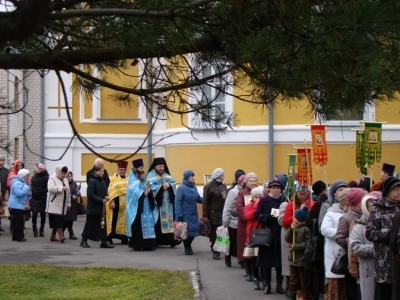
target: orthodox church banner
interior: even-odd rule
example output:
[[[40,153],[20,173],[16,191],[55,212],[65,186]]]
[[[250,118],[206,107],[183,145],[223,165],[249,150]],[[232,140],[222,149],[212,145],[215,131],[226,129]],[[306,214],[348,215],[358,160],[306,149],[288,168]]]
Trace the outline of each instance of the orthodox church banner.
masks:
[[[365,162],[370,168],[375,162],[375,161],[379,163],[381,159],[382,145],[382,123],[365,123],[365,127],[364,148],[364,156]]]
[[[298,148],[297,151],[297,157],[298,179],[298,184],[300,184],[304,186],[307,186],[312,184],[312,168],[311,161],[312,163],[311,154],[311,148]]]
[[[368,173],[368,171],[366,167],[365,168],[366,164],[364,155],[365,141],[365,133],[361,131],[357,131],[356,134],[356,164],[358,168],[362,174],[367,175]]]
[[[295,188],[294,184],[295,178],[294,178],[296,163],[296,154],[289,154],[289,158],[288,177],[288,183],[286,189],[286,197],[289,198],[294,194]]]
[[[327,164],[328,156],[327,151],[327,147],[325,131],[325,125],[311,125],[312,144],[313,152],[313,161],[317,164],[321,166],[321,167]]]

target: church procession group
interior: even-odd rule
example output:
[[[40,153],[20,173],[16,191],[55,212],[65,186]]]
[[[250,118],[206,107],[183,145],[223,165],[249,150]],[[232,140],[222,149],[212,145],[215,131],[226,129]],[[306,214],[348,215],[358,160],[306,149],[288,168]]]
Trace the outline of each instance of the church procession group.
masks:
[[[89,240],[100,242],[100,248],[114,248],[113,240],[117,239],[136,251],[150,251],[164,245],[174,247],[181,243],[174,235],[174,223],[185,222],[187,227],[187,235],[183,241],[185,255],[193,255],[192,242],[202,229],[201,223],[210,229],[207,235],[211,244],[212,259],[220,260],[220,254],[214,246],[218,240],[218,228],[226,228],[229,236],[229,251],[225,253],[225,266],[232,267],[232,255],[245,271],[244,281],[252,282],[252,288],[262,291],[267,295],[275,292],[291,299],[318,299],[322,293],[327,300],[346,299],[400,299],[400,230],[400,180],[394,176],[395,165],[383,163],[380,182],[374,183],[370,177],[363,176],[354,181],[335,180],[328,186],[322,181],[304,183],[303,174],[294,172],[290,160],[288,174],[280,173],[260,186],[258,176],[253,172],[246,173],[242,170],[236,170],[232,187],[226,187],[224,170],[218,167],[212,172],[211,181],[206,184],[201,198],[195,184],[195,172],[187,169],[183,174],[182,184],[177,188],[164,158],[155,158],[147,173],[141,159],[132,161],[133,167],[128,170],[128,162],[118,162],[118,171],[110,177],[102,159],[96,159],[93,168],[87,172],[87,195],[86,220],[79,245],[84,248],[91,248]],[[59,165],[50,177],[44,164],[37,164],[32,179],[22,161],[16,159],[9,172],[4,166],[4,157],[0,157],[0,176],[3,200],[8,198],[7,206],[10,212],[10,227],[13,241],[26,242],[23,230],[31,217],[34,237],[43,237],[47,214],[52,233],[49,241],[65,243],[64,231],[68,230],[70,240],[77,239],[73,230],[73,221],[76,221],[80,190],[67,166]],[[252,232],[258,229],[268,229],[270,240],[268,245],[252,245]],[[203,203],[202,218],[198,216],[197,203]],[[276,270],[276,285],[272,288],[272,269]],[[300,155],[297,159],[297,167],[303,163]],[[41,227],[36,227],[39,214]]]

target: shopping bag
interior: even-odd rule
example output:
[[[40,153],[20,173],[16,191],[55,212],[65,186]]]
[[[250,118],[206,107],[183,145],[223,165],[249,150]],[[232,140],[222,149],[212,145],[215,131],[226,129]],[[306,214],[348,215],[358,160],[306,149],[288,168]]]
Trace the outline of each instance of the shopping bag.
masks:
[[[185,222],[174,222],[174,239],[177,240],[186,240],[187,238],[187,223]]]
[[[213,250],[219,252],[229,255],[230,242],[229,238],[229,234],[228,229],[223,226],[221,226],[217,228],[216,233],[217,237],[213,247]]]
[[[2,205],[4,206],[0,206],[0,218],[8,218],[10,216],[10,212],[9,211],[8,206]]]
[[[202,218],[201,219],[199,225],[199,234],[200,236],[209,237],[211,231],[211,227],[210,220],[206,220]]]

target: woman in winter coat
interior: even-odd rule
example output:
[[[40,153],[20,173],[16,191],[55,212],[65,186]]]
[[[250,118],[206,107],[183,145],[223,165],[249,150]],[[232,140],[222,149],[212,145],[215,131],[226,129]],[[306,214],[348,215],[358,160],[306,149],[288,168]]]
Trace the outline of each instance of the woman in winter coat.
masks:
[[[94,173],[89,180],[87,190],[87,206],[86,210],[87,216],[82,235],[80,246],[84,248],[90,248],[90,246],[87,242],[88,239],[95,241],[101,240],[100,248],[114,248],[114,246],[107,241],[106,227],[101,217],[105,215],[104,206],[110,199],[107,194],[107,182],[103,179],[104,171],[104,167],[96,165],[94,167]]]
[[[373,192],[363,197],[361,202],[362,216],[358,219],[354,220],[355,224],[350,235],[349,240],[350,250],[354,256],[358,257],[359,265],[360,288],[361,294],[363,300],[373,300],[374,298],[375,283],[374,276],[373,249],[373,243],[366,239],[366,226],[374,201],[381,197],[378,192]]]
[[[375,280],[375,300],[391,299],[392,291],[392,265],[394,256],[389,246],[393,218],[400,210],[400,180],[394,177],[389,177],[383,181],[381,186],[382,192],[382,197],[376,201],[371,211],[366,228],[366,238],[373,243],[374,250]]]
[[[262,197],[263,193],[263,189],[256,187],[251,190],[251,195],[252,199],[250,200],[249,204],[245,205],[245,216],[247,220],[246,229],[246,246],[250,244],[250,235],[252,230],[260,227],[259,222],[254,219],[254,214],[259,202]],[[248,251],[253,252],[251,256],[245,256],[245,262],[250,262],[247,267],[250,269],[250,272],[246,279],[249,281],[254,281],[254,290],[261,290],[259,282],[259,269],[257,266],[257,256],[258,248],[249,248]]]
[[[270,247],[260,247],[258,255],[257,265],[261,270],[265,285],[264,294],[271,294],[271,268],[276,268],[276,278],[277,282],[276,287],[276,292],[281,294],[285,293],[282,286],[283,281],[282,270],[281,247],[281,227],[277,221],[278,214],[273,214],[273,209],[279,210],[279,208],[283,200],[282,189],[283,191],[283,186],[281,182],[277,180],[273,180],[269,182],[270,192],[268,196],[261,198],[261,199],[254,214],[254,218],[261,223],[263,228],[269,228],[272,234],[273,239]]]
[[[31,184],[32,198],[30,202],[32,213],[32,225],[34,237],[38,237],[37,220],[38,213],[40,215],[40,228],[39,233],[40,237],[44,237],[44,228],[46,220],[46,212],[45,214],[48,188],[47,188],[49,177],[49,175],[46,169],[45,165],[40,163],[36,165],[35,171],[35,175],[31,178]]]
[[[341,193],[339,197],[339,203],[334,203],[325,215],[321,227],[321,233],[325,238],[324,258],[325,272],[325,276],[327,280],[327,286],[325,296],[325,300],[331,300],[346,299],[346,291],[345,276],[332,273],[331,270],[333,263],[341,248],[336,242],[335,238],[339,223],[340,218],[348,211],[349,205],[345,195],[350,189],[346,188]]]
[[[203,190],[203,219],[210,220],[211,228],[209,239],[211,243],[210,247],[213,252],[213,260],[220,260],[220,254],[218,251],[214,251],[213,248],[216,238],[216,231],[218,227],[222,225],[222,214],[225,201],[227,194],[227,186],[223,183],[224,179],[224,169],[218,168],[213,171],[212,176],[212,181],[206,184]]]
[[[29,170],[25,169],[21,169],[16,176],[12,177],[10,188],[10,196],[8,202],[8,206],[11,212],[10,212],[13,217],[11,220],[13,229],[12,238],[13,241],[24,242],[27,240],[24,236],[24,216],[26,200],[30,191],[30,187],[27,185],[26,180],[29,175]]]
[[[231,267],[231,256],[237,257],[237,231],[238,215],[236,209],[236,202],[239,191],[243,188],[241,186],[245,179],[245,175],[242,175],[236,180],[237,184],[233,189],[229,190],[225,203],[223,211],[222,221],[224,226],[228,229],[229,233],[230,245],[229,255],[225,255],[225,263],[227,267]]]
[[[68,172],[68,168],[64,165],[58,165],[55,170],[55,173],[49,178],[48,185],[48,191],[47,206],[46,211],[49,215],[49,221],[52,232],[50,239],[50,241],[59,242],[64,243],[65,239],[63,232],[64,221],[64,217],[67,212],[70,208],[71,204],[71,198],[69,186],[69,183],[66,177]],[[56,233],[58,233],[60,239],[58,240],[56,237]]]
[[[67,178],[69,183],[71,198],[71,207],[67,212],[64,219],[63,231],[64,233],[66,229],[68,229],[69,235],[69,239],[72,240],[77,240],[77,238],[74,234],[73,227],[73,222],[78,220],[77,219],[77,200],[80,195],[80,191],[77,184],[73,179],[73,174],[70,170],[67,175]]]
[[[319,228],[321,228],[321,225],[325,215],[330,207],[335,203],[338,203],[339,196],[343,189],[348,188],[347,183],[343,180],[339,179],[339,180],[334,181],[328,190],[328,198],[321,206],[318,223]]]
[[[193,255],[193,251],[191,245],[195,237],[198,236],[199,228],[199,221],[197,209],[197,203],[202,203],[202,198],[199,194],[197,189],[195,185],[195,173],[191,170],[187,170],[183,172],[183,177],[182,184],[178,188],[176,192],[175,199],[175,214],[178,222],[187,222],[187,239],[183,241],[185,251],[185,255]]]
[[[288,205],[292,205],[292,201],[286,202],[288,201],[285,201],[280,205],[279,210],[278,222],[281,227],[282,225],[281,234],[281,250],[282,270],[282,274],[286,279],[286,283],[285,292],[288,297],[290,296],[289,290],[290,272],[290,265],[288,260],[289,250],[290,250],[289,245],[285,240],[285,238],[286,234],[289,229],[289,227],[284,227],[283,224],[283,220],[285,212],[286,209]]]
[[[318,201],[314,203],[314,204],[310,210],[306,219],[306,225],[310,230],[311,234],[315,233],[318,237],[316,252],[316,261],[310,262],[305,263],[304,281],[306,286],[310,291],[312,295],[311,298],[313,300],[319,299],[319,294],[324,294],[325,290],[325,280],[324,257],[324,238],[319,229],[318,222],[320,210],[323,203],[328,199],[327,192],[327,188],[326,184],[322,181],[316,181],[312,187],[313,193],[318,197]]]
[[[237,241],[237,258],[242,261],[244,266],[246,270],[246,278],[248,278],[251,273],[249,267],[249,262],[246,263],[243,256],[243,252],[245,247],[246,241],[246,230],[247,220],[244,213],[244,209],[245,205],[249,203],[251,198],[250,193],[252,189],[258,186],[258,178],[256,174],[251,172],[246,175],[244,182],[245,187],[238,192],[236,203],[236,211],[238,215]]]

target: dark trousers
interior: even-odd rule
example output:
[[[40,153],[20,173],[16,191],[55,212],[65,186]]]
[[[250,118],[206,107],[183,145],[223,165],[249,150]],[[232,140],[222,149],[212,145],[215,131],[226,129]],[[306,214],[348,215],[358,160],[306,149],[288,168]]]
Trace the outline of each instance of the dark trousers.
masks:
[[[211,248],[213,248],[217,236],[216,231],[219,226],[215,225],[211,225],[211,229],[209,237],[209,241],[211,242]]]
[[[46,214],[45,212],[41,212],[33,211],[32,214],[32,226],[34,230],[37,230],[37,217],[39,213],[40,215],[40,230],[43,231],[45,225],[46,219]]]
[[[392,299],[392,284],[379,283],[375,283],[375,290],[374,299],[377,300],[381,300],[385,299],[389,300]],[[398,299],[393,299],[396,300]]]
[[[308,298],[310,294],[309,290],[306,288],[304,278],[305,270],[304,272],[304,267],[300,266],[294,266],[290,265],[290,274],[289,287],[290,293],[291,295],[295,295],[300,288],[303,298],[308,299]]]
[[[12,240],[19,241],[23,239],[24,237],[24,210],[16,209],[12,209],[11,213],[13,217],[11,222],[12,222],[13,231],[12,236]]]
[[[73,231],[73,221],[66,221],[64,220],[63,230],[64,232],[67,228],[69,233],[71,236],[74,232]]]
[[[228,228],[230,243],[229,255],[234,256],[232,257],[237,257],[237,229],[235,228]]]
[[[271,282],[271,278],[272,268],[261,268],[262,273],[263,281],[270,285]],[[275,268],[276,270],[276,278],[277,284],[282,285],[283,281],[282,268]]]
[[[186,249],[191,248],[191,245],[194,239],[194,237],[189,237],[185,240],[183,240],[184,248]]]

